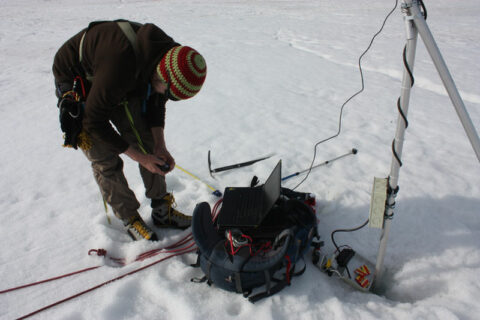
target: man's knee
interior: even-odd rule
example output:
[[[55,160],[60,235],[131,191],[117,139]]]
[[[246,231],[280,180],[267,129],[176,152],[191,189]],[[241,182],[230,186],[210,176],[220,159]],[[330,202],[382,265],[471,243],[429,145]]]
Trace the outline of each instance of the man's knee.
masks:
[[[92,167],[95,173],[100,173],[98,174],[109,176],[107,175],[112,175],[123,170],[123,161],[119,156],[115,155],[116,156],[107,157],[103,159],[95,160],[91,160]]]

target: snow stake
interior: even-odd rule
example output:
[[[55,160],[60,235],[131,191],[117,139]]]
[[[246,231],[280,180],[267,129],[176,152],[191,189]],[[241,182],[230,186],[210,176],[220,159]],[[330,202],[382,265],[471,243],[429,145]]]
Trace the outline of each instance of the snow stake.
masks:
[[[226,166],[214,169],[211,168],[211,166],[210,149],[208,152],[208,164],[210,175],[213,177],[212,173],[215,173],[229,170],[248,166],[260,161],[265,160],[273,156],[273,154],[260,158],[257,159],[244,162]]]

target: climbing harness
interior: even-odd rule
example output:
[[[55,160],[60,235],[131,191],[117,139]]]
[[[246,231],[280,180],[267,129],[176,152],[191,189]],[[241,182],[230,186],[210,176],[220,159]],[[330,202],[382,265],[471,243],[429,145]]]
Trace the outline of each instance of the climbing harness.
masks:
[[[82,76],[75,76],[73,82],[72,89],[62,94],[62,95],[58,103],[60,127],[63,133],[64,142],[63,146],[76,149],[79,147],[84,150],[89,150],[92,144],[90,138],[83,129],[82,123],[84,111],[84,102],[86,98],[86,91]]]

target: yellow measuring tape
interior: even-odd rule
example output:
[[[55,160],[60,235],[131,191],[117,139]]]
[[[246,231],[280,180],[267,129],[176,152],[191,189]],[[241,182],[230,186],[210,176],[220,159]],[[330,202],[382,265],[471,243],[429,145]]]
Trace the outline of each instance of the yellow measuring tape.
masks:
[[[205,184],[208,188],[212,190],[214,195],[218,196],[216,197],[221,197],[222,195],[222,193],[217,189],[216,189],[203,181],[199,178],[178,165],[175,165],[175,167],[179,169],[193,178]]]

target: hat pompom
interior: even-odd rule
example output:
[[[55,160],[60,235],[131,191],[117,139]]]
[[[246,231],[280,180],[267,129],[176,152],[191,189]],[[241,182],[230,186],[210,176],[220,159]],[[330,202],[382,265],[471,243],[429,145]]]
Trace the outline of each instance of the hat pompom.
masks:
[[[206,78],[207,67],[204,58],[193,48],[186,46],[176,46],[169,50],[161,60],[157,67],[157,72],[160,78],[167,83],[169,83],[170,95],[176,99],[182,100],[191,98],[199,92]]]

